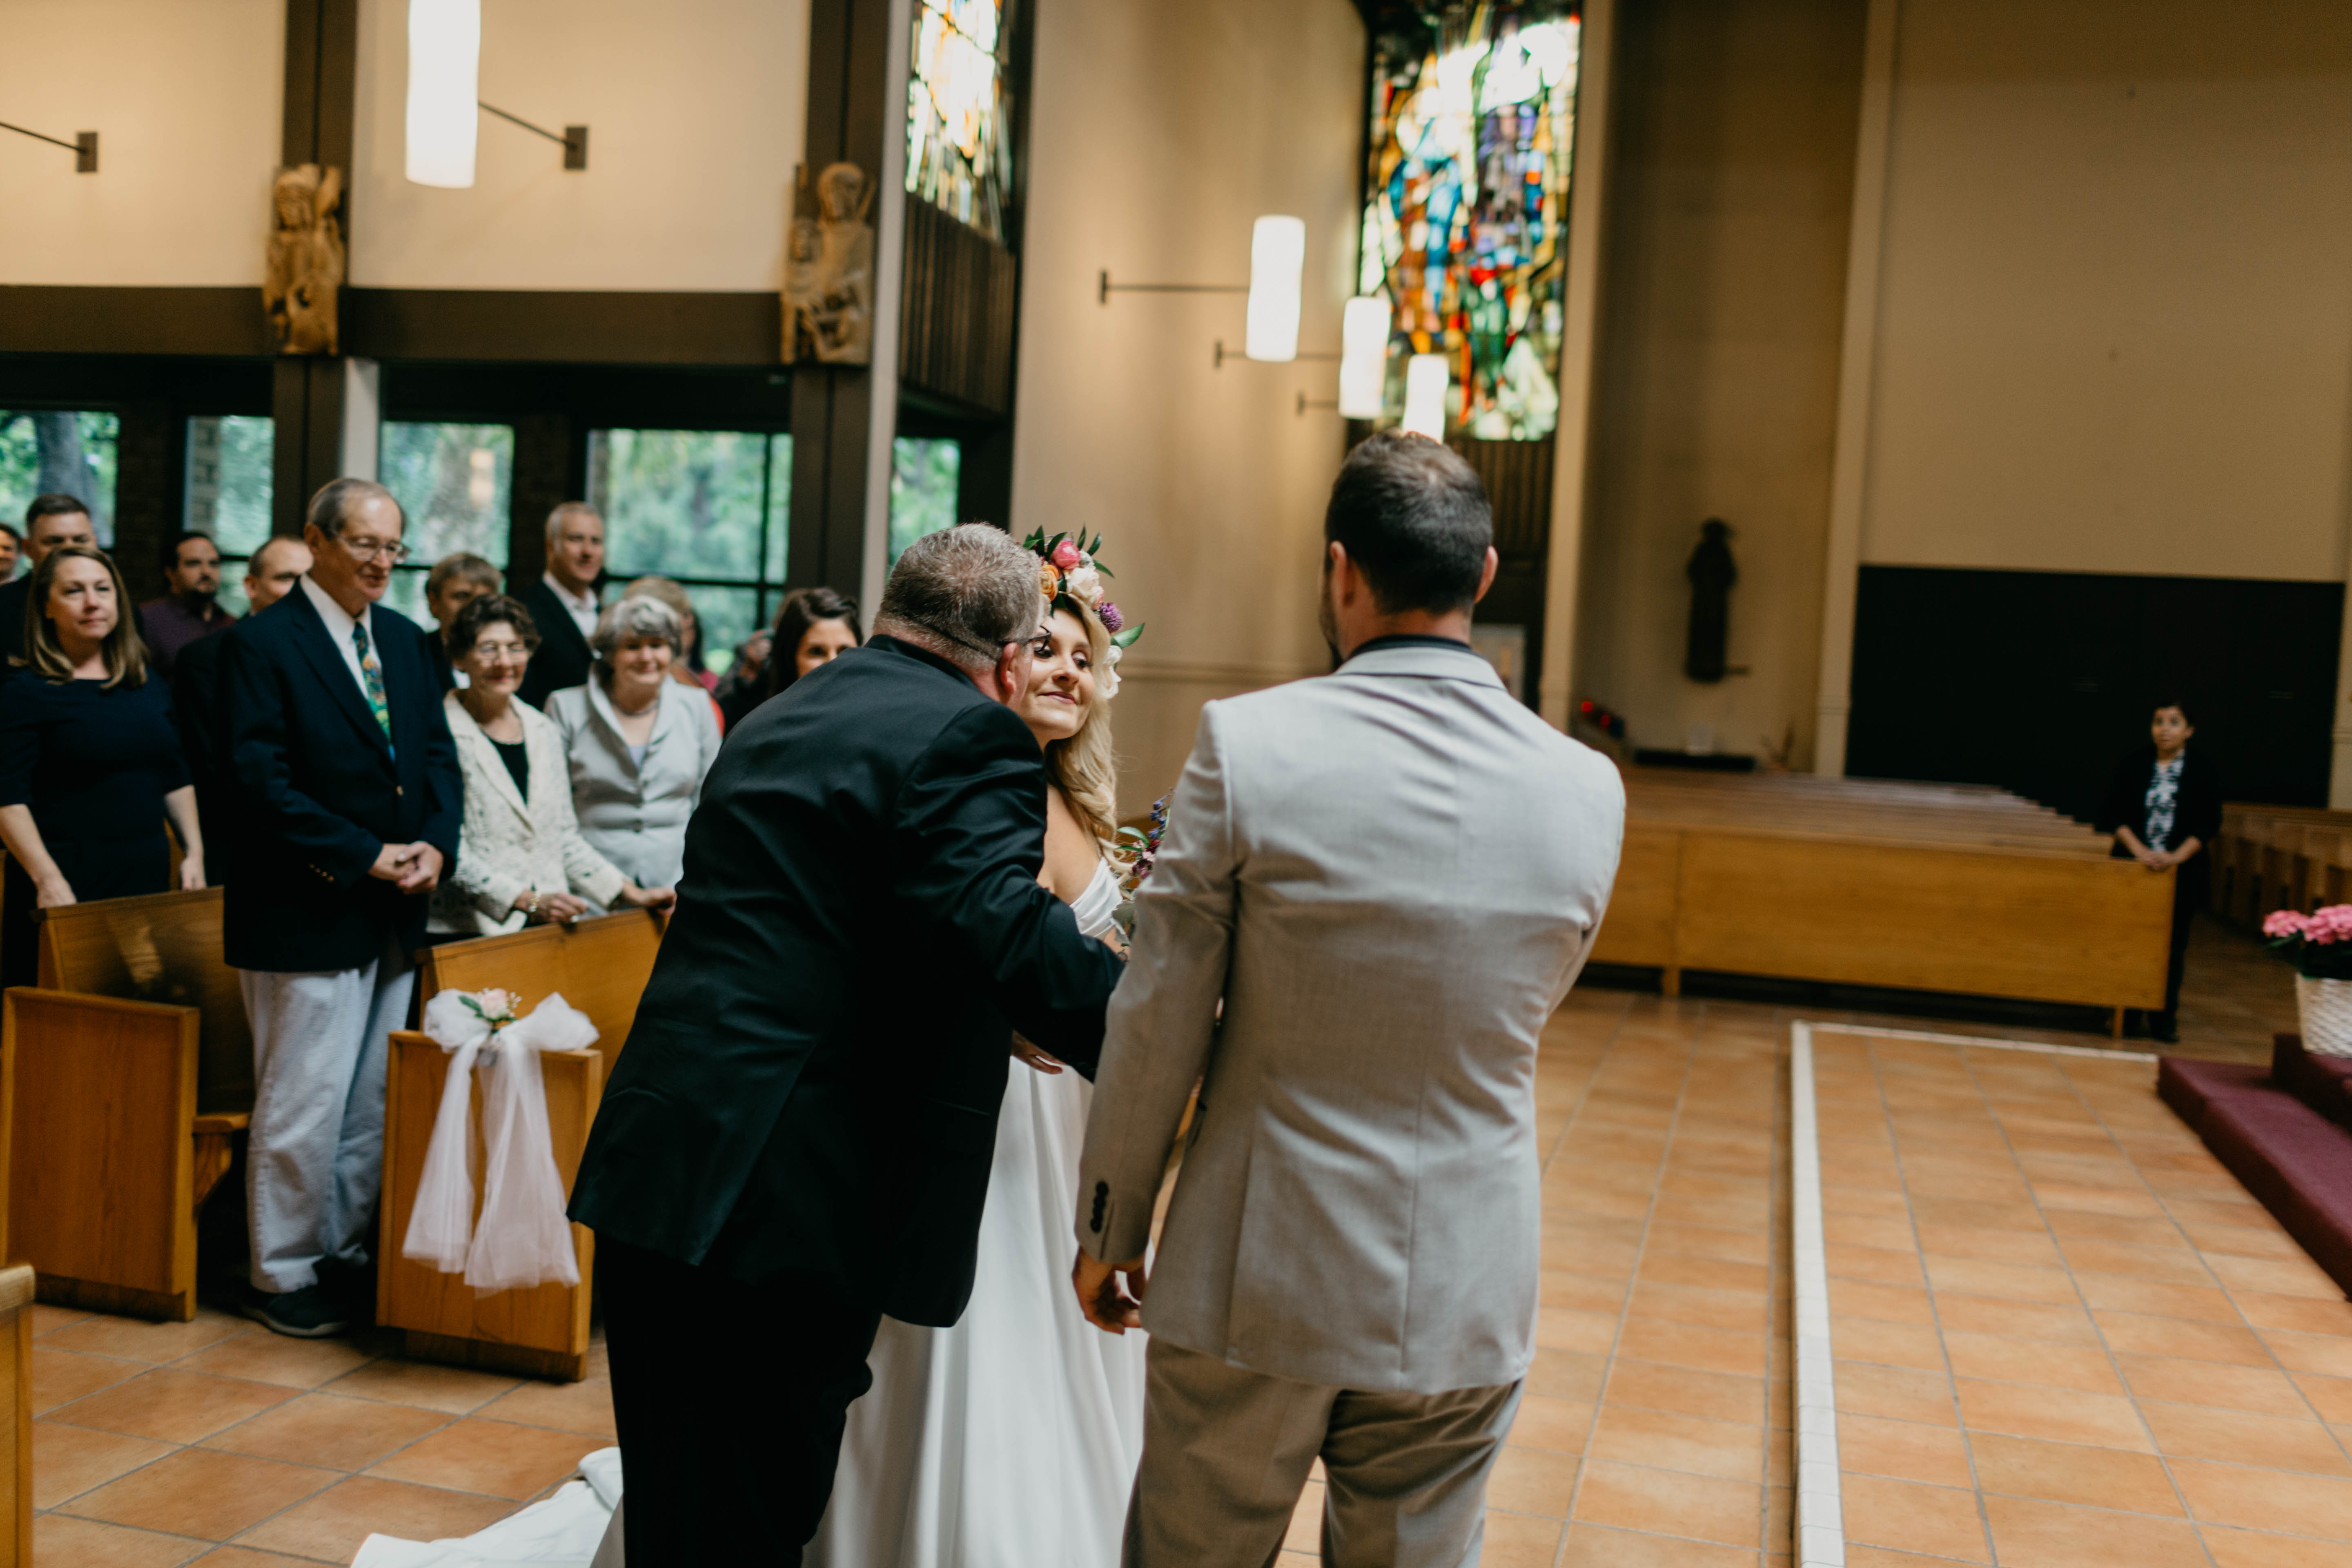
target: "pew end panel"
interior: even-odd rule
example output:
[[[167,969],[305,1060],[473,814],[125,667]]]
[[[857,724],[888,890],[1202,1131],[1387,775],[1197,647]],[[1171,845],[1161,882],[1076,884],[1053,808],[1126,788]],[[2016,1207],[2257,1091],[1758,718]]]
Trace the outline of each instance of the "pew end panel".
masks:
[[[425,1035],[403,1030],[393,1035],[388,1060],[383,1187],[378,1243],[378,1322],[403,1334],[404,1352],[411,1356],[564,1381],[579,1381],[586,1374],[594,1235],[583,1226],[572,1226],[581,1282],[479,1294],[460,1277],[401,1255],[451,1057]],[[555,1163],[568,1198],[602,1094],[605,1068],[604,1054],[590,1049],[541,1053],[541,1059]],[[477,1215],[482,1200],[481,1084],[477,1080],[469,1131]]]
[[[32,1420],[32,1336],[37,1271],[28,1264],[0,1269],[0,1401],[5,1401],[6,1419],[0,1426],[0,1504],[7,1521],[0,1530],[0,1568],[33,1568],[32,1535],[34,1516]]]
[[[7,1097],[9,1171],[7,1252],[37,1268],[41,1300],[152,1318],[188,1321],[195,1313],[195,1213],[200,1202],[198,1144],[206,1144],[203,1163],[214,1183],[227,1170],[232,1117],[200,1120],[196,1110],[202,1030],[196,1007],[18,986],[0,996],[0,1044],[14,1084]]]
[[[252,1037],[237,973],[224,963],[224,891],[210,888],[96,901],[46,912],[41,923],[39,984],[43,988],[193,1007],[199,1013],[199,1109],[205,1113],[249,1113],[256,1088]]]
[[[1675,935],[1677,921],[1676,894],[1683,839],[1679,830],[1637,822],[1628,822],[1614,888],[1591,955],[1592,962],[1672,970],[1677,967]]]
[[[666,918],[646,910],[632,910],[576,921],[572,927],[534,926],[501,935],[446,943],[425,950],[420,959],[419,1005],[442,990],[507,989],[518,994],[518,1014],[527,1014],[551,993],[561,993],[568,1004],[584,1013],[600,1031],[594,1047],[604,1058],[607,1076],[627,1037],[666,926]]]

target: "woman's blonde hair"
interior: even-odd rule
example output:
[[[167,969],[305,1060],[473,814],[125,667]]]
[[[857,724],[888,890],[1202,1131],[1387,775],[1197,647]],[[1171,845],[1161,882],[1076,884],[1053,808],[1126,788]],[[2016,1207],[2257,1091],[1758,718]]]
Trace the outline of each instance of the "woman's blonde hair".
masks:
[[[1047,771],[1090,833],[1107,847],[1117,842],[1116,790],[1117,770],[1108,702],[1098,683],[1078,731],[1067,740],[1052,742],[1045,751]],[[1108,667],[1109,634],[1092,611],[1063,609],[1055,612],[1073,614],[1085,628],[1090,662],[1097,679]]]
[[[135,627],[135,617],[120,569],[106,552],[89,545],[68,545],[52,549],[36,567],[28,585],[25,625],[26,648],[21,655],[12,655],[12,662],[26,666],[53,683],[73,680],[73,664],[64,651],[47,611],[55,579],[66,561],[77,559],[93,560],[104,566],[111,581],[118,612],[116,623],[101,642],[101,653],[108,673],[102,689],[145,684],[149,655]]]

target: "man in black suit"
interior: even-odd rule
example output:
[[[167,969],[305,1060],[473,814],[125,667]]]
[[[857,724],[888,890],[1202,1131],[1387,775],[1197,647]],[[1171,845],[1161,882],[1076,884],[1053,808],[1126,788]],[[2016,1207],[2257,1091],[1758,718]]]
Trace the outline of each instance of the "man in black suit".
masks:
[[[566,501],[551,510],[545,527],[547,570],[518,595],[532,617],[541,639],[530,662],[519,696],[532,706],[543,708],[549,693],[585,684],[593,660],[588,643],[598,617],[597,585],[605,558],[604,525],[600,515],[585,502]]]
[[[26,510],[25,574],[0,586],[0,679],[5,679],[26,657],[25,625],[32,571],[50,551],[68,544],[95,545],[95,531],[86,502],[68,493],[52,492],[37,496]]]
[[[237,969],[254,1038],[257,1089],[247,1146],[252,1269],[244,1310],[278,1332],[317,1338],[344,1328],[349,1293],[321,1285],[356,1285],[364,1267],[381,1178],[387,1033],[404,1026],[414,979],[409,954],[424,937],[427,892],[455,867],[463,787],[438,689],[412,623],[378,604],[404,552],[402,510],[380,484],[350,478],[331,481],[310,502],[304,534],[313,564],[281,602],[232,631],[224,658],[229,755],[240,816],[226,883],[226,961]]]
[[[170,677],[183,749],[196,793],[201,830],[217,866],[226,866],[230,856],[229,784],[226,717],[222,696],[222,665],[231,626],[201,637],[183,649]],[[250,617],[283,599],[312,565],[310,552],[301,539],[281,534],[266,541],[249,558],[244,583]]]
[[[847,1405],[871,1384],[866,1361],[881,1313],[929,1326],[954,1323],[969,1297],[1013,1027],[1090,1077],[1119,963],[1039,883],[1048,786],[1037,742],[1009,705],[1024,690],[1043,613],[1035,557],[994,528],[968,524],[919,541],[893,570],[872,641],[803,679],[746,720],[712,767],[688,833],[679,903],[584,1152],[571,1215],[596,1229],[618,1427],[630,1487],[624,1512],[628,1559],[645,1564],[797,1562],[829,1498]]]

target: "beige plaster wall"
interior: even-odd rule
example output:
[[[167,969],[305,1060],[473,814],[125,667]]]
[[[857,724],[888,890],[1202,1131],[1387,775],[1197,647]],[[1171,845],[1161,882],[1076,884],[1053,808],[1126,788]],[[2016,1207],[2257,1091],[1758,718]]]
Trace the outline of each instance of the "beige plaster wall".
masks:
[[[463,191],[412,185],[404,177],[407,42],[405,0],[361,0],[352,271],[356,285],[401,288],[656,290],[764,290],[780,287],[786,201],[804,142],[809,9],[805,0],[491,0],[483,6],[480,98],[552,131],[575,122],[590,126],[589,169],[566,174],[558,145],[486,114],[479,126],[477,184]]]
[[[1298,392],[1327,402],[1336,391],[1331,363],[1212,365],[1213,343],[1243,339],[1241,295],[1096,295],[1098,270],[1134,281],[1246,282],[1251,220],[1265,212],[1298,215],[1308,227],[1302,349],[1337,350],[1341,304],[1350,291],[1364,51],[1362,26],[1348,0],[1309,0],[1275,8],[1241,0],[1202,0],[1178,8],[1139,0],[1088,0],[1038,8],[1012,521],[1015,531],[1101,530],[1118,603],[1150,631],[1122,666],[1126,682],[1113,712],[1123,768],[1122,811],[1138,812],[1176,781],[1203,701],[1328,668],[1314,612],[1323,501],[1342,453],[1342,426],[1331,412],[1296,413]]]
[[[0,284],[258,288],[269,224],[269,186],[280,148],[285,5],[272,0],[0,0],[0,119],[69,142],[84,129],[100,132],[100,173],[78,175],[71,152],[0,132]]]
[[[1690,724],[1710,725],[1720,750],[1756,752],[1796,726],[1795,765],[1810,766],[1830,479],[1864,16],[1864,0],[1631,0],[1622,5],[1600,309],[1601,324],[1575,690],[1625,715],[1634,744],[1681,748]],[[1730,662],[1748,670],[1706,686],[1682,676],[1689,604],[1685,567],[1707,517],[1728,521],[1741,578],[1731,601]]]
[[[2352,387],[2352,9],[2337,0],[2248,0],[2222,8],[2179,0],[1902,0],[1895,63],[1885,232],[1860,543],[1865,563],[2320,580],[2345,575],[2347,442]]]

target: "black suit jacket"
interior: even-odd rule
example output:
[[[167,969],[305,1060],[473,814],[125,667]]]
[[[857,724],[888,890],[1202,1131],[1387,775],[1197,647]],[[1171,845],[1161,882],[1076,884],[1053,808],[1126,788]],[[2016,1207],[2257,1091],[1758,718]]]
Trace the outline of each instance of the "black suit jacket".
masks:
[[[574,1219],[631,1244],[751,1281],[793,1269],[839,1277],[856,1298],[910,1323],[951,1324],[968,1300],[1013,1026],[1090,1076],[1119,963],[1035,878],[1042,865],[1047,777],[1029,729],[942,660],[891,638],[875,638],[760,707],[725,743],[688,830],[678,905],[585,1149],[570,1211]]]
[[[445,880],[456,868],[462,805],[462,780],[436,685],[411,622],[378,604],[370,616],[393,728],[389,744],[318,611],[299,587],[226,634],[224,680],[230,773],[237,795],[234,855],[224,868],[226,962],[237,968],[283,973],[361,968],[380,957],[389,939],[411,949],[422,942],[427,911],[425,893],[408,895],[368,874],[383,844],[424,840],[441,849]]]
[[[222,696],[222,673],[229,627],[204,636],[181,650],[171,679],[183,750],[196,795],[200,825],[206,847],[208,873],[217,881],[230,862],[228,804],[234,794],[227,760],[226,722]]]
[[[2178,868],[2179,881],[2200,889],[2210,875],[2210,850],[2221,831],[2224,788],[2212,762],[2192,745],[2184,752],[2181,775],[2176,793],[2172,847],[2177,847],[2192,836],[2200,841],[2200,851]],[[2153,744],[2137,751],[2120,763],[2111,779],[2096,826],[2107,834],[2123,826],[2144,837],[2147,815],[2145,798],[2157,760]],[[2114,854],[2126,858],[2129,853],[2117,845]]]
[[[428,666],[432,669],[439,689],[445,693],[456,689],[455,672],[439,628],[418,627],[419,645]]]
[[[0,586],[0,680],[24,667],[16,662],[26,658],[25,624],[31,573],[28,567],[23,574]]]
[[[541,645],[532,654],[518,695],[534,707],[544,709],[546,697],[553,691],[584,685],[593,660],[586,640],[567,607],[542,578],[532,582],[518,597],[530,613],[541,637]]]

